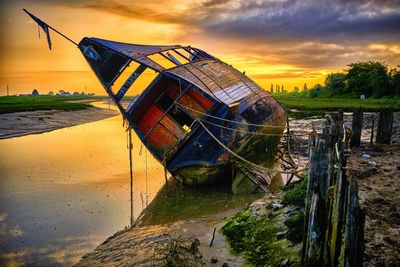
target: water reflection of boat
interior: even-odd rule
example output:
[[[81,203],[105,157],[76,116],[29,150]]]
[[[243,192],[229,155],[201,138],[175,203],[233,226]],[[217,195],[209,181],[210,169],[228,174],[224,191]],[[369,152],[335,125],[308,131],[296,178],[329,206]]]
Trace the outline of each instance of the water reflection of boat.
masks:
[[[216,215],[221,216],[223,212],[233,213],[251,203],[261,196],[256,194],[247,194],[233,195],[229,186],[220,184],[218,185],[195,187],[182,186],[174,179],[170,179],[158,192],[154,198],[138,218],[135,224],[141,226],[151,225],[172,223],[177,221],[197,219],[203,217]]]
[[[202,50],[189,46],[160,46],[138,45],[85,37],[77,45],[104,88],[117,105],[121,113],[146,147],[167,169],[175,178],[184,184],[197,185],[217,182],[221,180],[231,181],[243,176],[239,167],[241,162],[264,166],[272,166],[274,157],[286,120],[286,113],[279,103],[267,92],[241,72]],[[121,100],[134,83],[145,76],[148,71],[158,74],[149,86],[125,108],[121,105]],[[119,89],[115,85],[117,80],[132,67],[132,72]],[[45,23],[34,18],[41,26]]]

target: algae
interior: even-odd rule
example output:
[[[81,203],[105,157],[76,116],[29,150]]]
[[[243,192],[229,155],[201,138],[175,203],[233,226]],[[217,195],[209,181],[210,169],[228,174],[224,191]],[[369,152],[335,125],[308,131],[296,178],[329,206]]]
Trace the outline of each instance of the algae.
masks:
[[[303,211],[300,211],[296,212],[292,215],[284,222],[285,224],[288,228],[288,230],[286,234],[286,238],[291,241],[295,243],[297,243],[302,242],[304,233],[304,213]]]
[[[299,246],[294,246],[292,242],[284,238],[284,233],[288,230],[286,225],[282,222],[285,220],[285,210],[283,209],[276,211],[269,209],[265,215],[257,217],[252,214],[250,207],[234,216],[222,227],[221,231],[228,239],[233,253],[244,257],[247,266],[300,266],[300,259]]]
[[[304,208],[305,204],[306,195],[307,187],[307,179],[304,179],[299,182],[294,184],[285,191],[282,197],[282,204],[286,206],[294,206],[302,208]]]
[[[192,267],[201,266],[205,266],[205,262],[199,249],[200,242],[198,239],[184,238],[180,237],[174,238],[168,235],[168,239],[169,241],[164,244],[159,244],[155,251],[154,259],[155,258],[160,266],[171,267],[175,267],[194,266]]]

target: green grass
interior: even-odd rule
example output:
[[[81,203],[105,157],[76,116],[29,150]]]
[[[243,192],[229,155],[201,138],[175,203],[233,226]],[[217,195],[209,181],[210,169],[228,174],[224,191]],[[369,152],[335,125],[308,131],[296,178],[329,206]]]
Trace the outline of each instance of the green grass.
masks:
[[[350,96],[334,97],[329,97],[323,96],[311,98],[311,97],[303,93],[281,93],[272,95],[286,107],[290,109],[294,109],[312,111],[337,111],[338,109],[342,109],[345,111],[352,111],[359,108],[362,108],[366,111],[377,111],[382,108],[387,108],[391,107],[398,111],[400,108],[400,98],[396,97],[376,98],[371,98],[364,100],[348,97]]]
[[[29,111],[42,110],[59,110],[68,111],[88,109],[93,106],[88,103],[82,103],[70,102],[73,101],[77,101],[91,99],[94,97],[82,96],[18,96],[5,96],[0,98],[0,114],[8,113]]]

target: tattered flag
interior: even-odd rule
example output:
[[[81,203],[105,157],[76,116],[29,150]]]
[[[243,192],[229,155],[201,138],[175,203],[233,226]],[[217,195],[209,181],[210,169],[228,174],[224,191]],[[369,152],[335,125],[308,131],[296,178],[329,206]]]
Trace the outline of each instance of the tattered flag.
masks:
[[[50,50],[51,50],[52,42],[51,43],[49,28],[47,24],[32,14],[25,9],[23,9],[37,24],[41,27],[46,34],[47,38],[48,45]]]

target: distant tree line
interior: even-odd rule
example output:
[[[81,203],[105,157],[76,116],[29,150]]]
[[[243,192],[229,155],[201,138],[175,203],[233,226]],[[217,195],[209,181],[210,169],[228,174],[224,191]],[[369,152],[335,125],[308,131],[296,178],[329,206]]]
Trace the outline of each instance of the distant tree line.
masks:
[[[311,97],[315,97],[321,95],[328,95],[332,96],[339,95],[351,95],[359,97],[361,95],[368,97],[400,96],[400,64],[396,67],[390,67],[384,63],[373,61],[369,61],[367,62],[362,62],[352,63],[348,65],[349,69],[342,72],[337,72],[328,74],[325,80],[324,86],[319,84],[313,87],[309,92]]]

